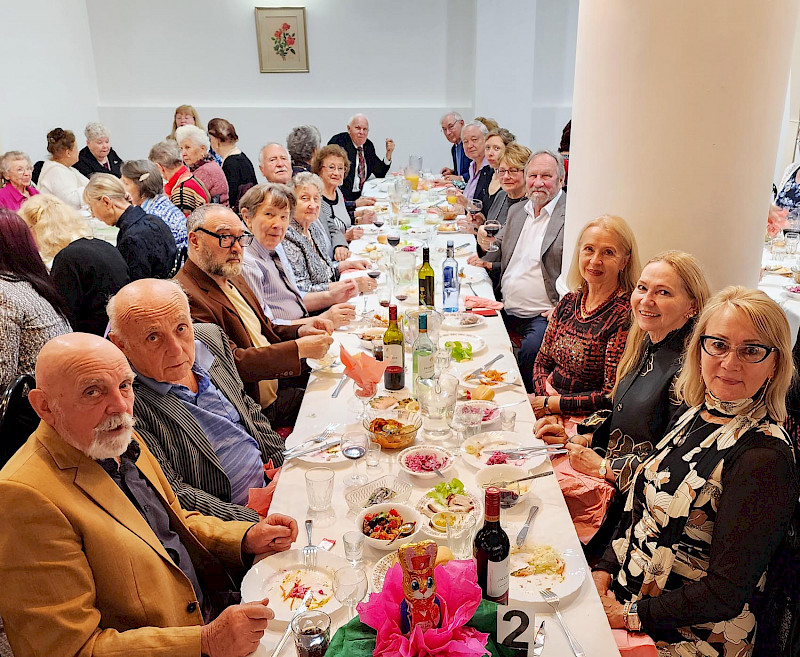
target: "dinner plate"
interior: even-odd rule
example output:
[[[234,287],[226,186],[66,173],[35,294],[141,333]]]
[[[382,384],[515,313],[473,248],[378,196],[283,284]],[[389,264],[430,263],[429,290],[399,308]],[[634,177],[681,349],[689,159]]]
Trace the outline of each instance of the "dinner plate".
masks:
[[[315,465],[344,463],[349,461],[341,452],[341,445],[337,444],[325,450],[312,453],[296,457],[296,460]]]
[[[489,368],[489,369],[504,372],[503,381],[496,382],[485,380],[479,375],[477,375],[470,379],[462,379],[461,381],[464,386],[475,386],[483,384],[493,387],[500,387],[503,385],[517,382],[519,376],[516,370],[496,367],[497,363]]]
[[[573,548],[565,548],[556,542],[548,542],[544,534],[536,532],[532,528],[529,532],[523,547],[538,544],[550,545],[560,553],[565,563],[564,577],[562,581],[543,575],[533,575],[525,577],[509,576],[509,596],[511,600],[546,604],[538,591],[548,588],[558,595],[562,602],[580,589],[586,576],[587,566],[581,550]],[[515,539],[522,527],[522,523],[510,523],[504,528],[512,544],[511,554],[509,559],[510,573],[525,565],[525,561],[515,545]]]
[[[444,222],[439,224],[437,231],[440,234],[456,234],[460,231],[456,221],[451,221],[449,222]]]
[[[256,602],[269,597],[269,605],[275,615],[274,622],[287,624],[302,602],[302,598],[287,598],[286,595],[298,581],[301,586],[312,586],[314,591],[309,610],[319,610],[330,614],[342,606],[333,594],[333,575],[337,569],[348,565],[347,561],[342,557],[322,549],[317,549],[317,565],[312,570],[303,565],[302,549],[294,549],[269,556],[256,563],[246,574],[242,582],[241,591],[243,602]]]
[[[330,353],[323,359],[314,359],[306,358],[306,362],[308,365],[312,372],[319,374],[332,374],[338,376],[344,373],[344,366],[338,356]]]
[[[800,300],[800,292],[790,291],[791,288],[796,288],[800,289],[800,285],[794,284],[786,287],[784,291],[789,298],[793,300]]]
[[[426,495],[434,489],[431,488],[422,495],[415,506],[420,515],[422,529],[425,534],[436,539],[446,539],[447,535],[446,530],[437,528],[431,524],[432,518],[427,515],[424,510],[428,503],[434,501]],[[467,514],[463,514],[458,512],[452,512],[458,515],[468,515],[476,517],[478,524],[483,516],[483,510],[481,500],[474,494],[466,489],[462,494],[469,499],[474,508]]]
[[[445,313],[441,328],[450,331],[457,331],[470,330],[483,327],[485,326],[486,322],[484,317],[470,313]],[[462,324],[463,317],[475,317],[478,321],[472,324]]]
[[[372,591],[379,594],[382,590],[386,574],[391,567],[398,562],[398,556],[397,551],[394,551],[381,558],[374,566],[372,576]]]
[[[445,342],[460,342],[463,344],[469,343],[471,345],[473,358],[477,354],[485,350],[486,346],[484,339],[479,336],[472,334],[449,333],[446,335],[439,337],[439,348],[445,348]]]
[[[521,447],[544,446],[544,442],[529,435],[507,431],[488,431],[468,438],[463,445],[463,458],[465,463],[477,469],[487,467],[491,453],[483,454],[489,450],[496,450],[513,449]],[[528,470],[536,467],[545,461],[547,454],[543,451],[522,459],[508,460],[507,463]]]

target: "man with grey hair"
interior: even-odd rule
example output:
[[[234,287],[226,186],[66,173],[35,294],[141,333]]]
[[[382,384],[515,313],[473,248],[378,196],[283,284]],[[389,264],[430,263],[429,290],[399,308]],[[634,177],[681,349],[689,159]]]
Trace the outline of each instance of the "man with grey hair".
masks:
[[[255,295],[242,276],[243,249],[252,243],[253,235],[247,231],[240,218],[232,210],[216,204],[209,204],[196,209],[187,219],[189,249],[188,259],[176,277],[189,298],[192,317],[195,322],[217,324],[226,332],[246,392],[259,402],[274,426],[289,426],[294,424],[302,399],[308,372],[300,359],[324,357],[331,344],[332,322],[316,318],[311,324],[295,325],[274,325],[265,315]]]
[[[284,440],[273,430],[258,404],[245,392],[227,338],[218,326],[211,324],[193,324],[187,297],[176,282],[153,279],[141,279],[123,287],[109,302],[107,308],[110,325],[109,339],[125,354],[135,374],[133,410],[139,434],[158,461],[183,508],[229,520],[258,520],[259,510],[266,516],[264,506],[247,508],[248,501],[256,489],[271,493],[270,481],[283,461]]]
[[[347,131],[334,135],[327,144],[335,144],[341,146],[346,152],[351,165],[341,187],[342,192],[346,202],[357,206],[374,204],[375,200],[364,198],[360,204],[364,182],[373,175],[378,178],[383,178],[389,170],[395,145],[394,140],[390,138],[385,139],[386,155],[383,161],[378,157],[373,142],[368,139],[369,129],[369,122],[364,114],[357,114],[351,117],[347,125]]]
[[[288,184],[292,177],[292,163],[288,151],[282,145],[275,142],[271,142],[263,147],[260,152],[259,159],[259,169],[268,182],[273,183]]]
[[[440,121],[443,134],[451,145],[451,154],[453,161],[453,168],[446,167],[442,168],[441,174],[453,180],[459,180],[468,181],[470,160],[465,154],[462,139],[462,130],[464,126],[464,121],[459,112],[452,111],[442,116]]]
[[[110,133],[106,127],[97,122],[91,122],[86,125],[84,132],[87,145],[80,151],[78,162],[72,166],[88,178],[95,173],[111,173],[117,177],[121,177],[120,167],[123,161],[110,145]]]
[[[292,166],[292,175],[305,171],[311,171],[311,163],[313,158],[321,143],[321,135],[317,127],[312,125],[303,125],[293,128],[287,137],[286,146],[291,158]]]
[[[494,282],[499,285],[504,305],[503,315],[507,328],[522,337],[518,358],[521,375],[528,393],[533,392],[533,365],[547,327],[547,319],[560,298],[555,283],[561,272],[566,195],[562,190],[565,175],[563,159],[559,154],[546,150],[540,150],[531,155],[525,167],[527,204],[517,203],[509,209],[506,222],[495,239],[500,250],[487,252],[483,257],[473,256],[468,259],[468,264],[487,268]],[[492,241],[482,226],[478,232],[478,244],[487,250]]]
[[[485,146],[488,130],[484,124],[478,121],[473,121],[464,126],[461,132],[462,143],[466,156],[471,160],[468,171],[469,177],[467,184],[464,190],[464,196],[470,200],[476,199],[482,203],[482,213],[487,214],[489,207],[488,201],[489,197],[488,188],[494,172],[485,156]]]

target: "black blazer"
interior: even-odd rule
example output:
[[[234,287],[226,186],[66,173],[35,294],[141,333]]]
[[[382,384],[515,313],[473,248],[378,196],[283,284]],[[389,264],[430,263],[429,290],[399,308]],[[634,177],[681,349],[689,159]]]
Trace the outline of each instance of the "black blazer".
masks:
[[[465,182],[469,180],[469,168],[471,161],[466,155],[464,151],[462,141],[457,144],[453,144],[451,147],[451,154],[453,162],[453,168],[454,174],[462,176]]]
[[[100,164],[92,154],[87,145],[79,153],[79,159],[77,163],[72,166],[89,179],[95,173],[110,173],[119,178],[121,177],[121,173],[120,169],[122,161],[113,148],[109,150],[108,159],[110,167],[110,171]]]
[[[340,188],[346,201],[353,202],[361,196],[361,192],[353,192],[353,186],[358,164],[356,147],[347,131],[334,135],[327,143],[341,146],[347,153],[350,164],[350,169]],[[368,138],[363,147],[366,166],[366,176],[368,180],[373,173],[378,178],[383,178],[389,170],[390,166],[377,156],[374,145]]]
[[[487,216],[493,199],[490,196],[488,190],[494,171],[491,166],[487,164],[477,173],[478,179],[473,199],[482,201],[482,215]]]
[[[148,214],[140,206],[130,205],[119,218],[116,225],[119,229],[116,246],[128,265],[130,280],[134,281],[143,278],[168,278],[174,266],[177,248],[172,232],[160,217]]]

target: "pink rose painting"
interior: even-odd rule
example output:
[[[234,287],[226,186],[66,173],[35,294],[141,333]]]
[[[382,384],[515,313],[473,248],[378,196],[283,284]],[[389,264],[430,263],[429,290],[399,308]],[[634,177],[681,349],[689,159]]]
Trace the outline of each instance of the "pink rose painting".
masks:
[[[296,40],[296,32],[290,32],[291,26],[287,23],[283,23],[280,29],[275,31],[272,37],[274,53],[278,55],[285,61],[288,54],[296,54],[294,47]]]

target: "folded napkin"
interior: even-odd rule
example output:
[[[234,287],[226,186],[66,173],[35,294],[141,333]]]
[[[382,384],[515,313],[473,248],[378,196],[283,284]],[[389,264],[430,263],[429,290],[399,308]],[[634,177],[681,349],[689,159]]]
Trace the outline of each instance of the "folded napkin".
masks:
[[[341,344],[340,349],[340,358],[345,368],[344,374],[353,380],[358,388],[365,393],[364,397],[374,394],[378,384],[381,380],[388,363],[376,359],[362,352],[352,355]]]
[[[576,470],[571,466],[568,455],[552,457],[552,464],[577,534],[582,543],[587,544],[599,529],[606,515],[609,506],[615,494],[615,487],[603,479],[582,473]]]
[[[271,458],[264,467],[265,480],[270,482],[265,487],[249,489],[248,501],[246,506],[254,510],[263,518],[268,515],[271,503],[277,484],[281,469],[273,467]]]
[[[657,657],[658,653],[655,643],[648,635],[640,633],[630,633],[622,629],[613,629],[612,631],[619,650],[622,657]]]
[[[500,310],[504,307],[503,303],[495,300],[476,296],[466,296],[464,300],[466,310],[482,308],[496,310]]]

